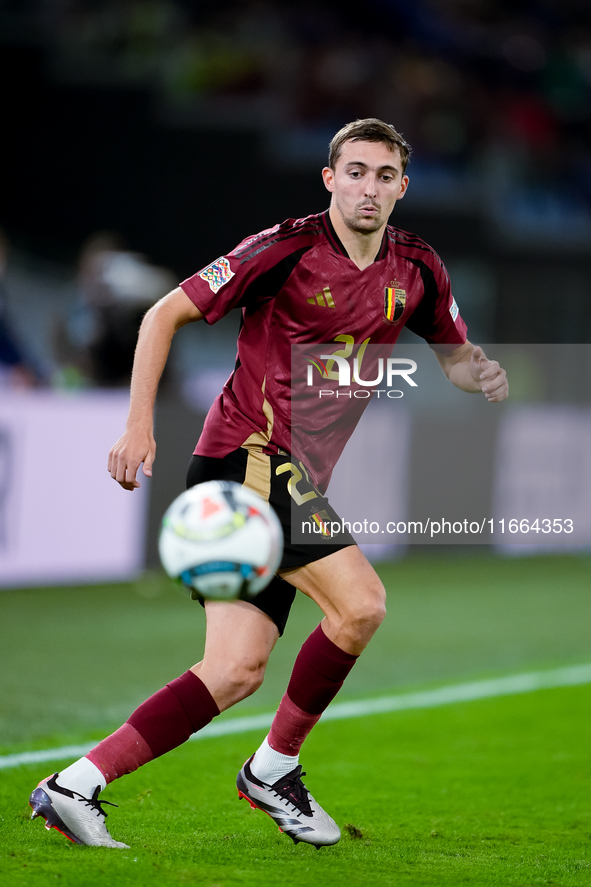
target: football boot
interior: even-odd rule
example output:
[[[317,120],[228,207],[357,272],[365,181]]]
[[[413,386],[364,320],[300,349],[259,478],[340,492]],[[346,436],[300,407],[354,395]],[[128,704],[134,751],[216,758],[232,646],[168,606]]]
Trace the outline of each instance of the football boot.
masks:
[[[291,837],[295,844],[302,842],[318,847],[332,845],[338,842],[341,836],[340,829],[330,816],[323,810],[308,791],[302,780],[303,774],[301,764],[271,785],[263,782],[253,775],[250,767],[254,755],[244,765],[237,778],[238,797],[247,799],[253,809],[260,809],[269,815],[276,823],[281,831]]]
[[[31,820],[41,816],[46,820],[45,829],[54,828],[74,843],[92,846],[103,846],[124,849],[129,849],[128,845],[114,840],[108,831],[105,824],[106,814],[103,809],[103,804],[116,805],[98,799],[100,785],[96,787],[91,798],[86,798],[78,792],[58,785],[57,774],[42,780],[30,795],[29,804],[32,809]]]

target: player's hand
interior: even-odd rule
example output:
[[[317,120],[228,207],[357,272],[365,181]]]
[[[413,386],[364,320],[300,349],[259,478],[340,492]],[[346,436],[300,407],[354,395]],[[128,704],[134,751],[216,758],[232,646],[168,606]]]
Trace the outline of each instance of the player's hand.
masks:
[[[470,374],[472,378],[478,385],[489,402],[500,402],[508,397],[508,382],[505,370],[500,367],[498,361],[488,359],[480,346],[474,346],[470,360]]]
[[[147,477],[152,477],[152,466],[156,451],[156,444],[151,432],[146,432],[145,430],[127,429],[121,437],[110,450],[107,467],[113,479],[117,481],[124,489],[132,491],[141,486],[136,477],[140,465],[143,461],[143,474]]]

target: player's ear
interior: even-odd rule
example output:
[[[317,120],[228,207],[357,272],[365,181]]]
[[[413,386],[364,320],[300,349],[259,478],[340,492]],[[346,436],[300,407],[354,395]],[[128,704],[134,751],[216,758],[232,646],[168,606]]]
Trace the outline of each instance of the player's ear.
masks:
[[[398,199],[402,199],[404,196],[408,187],[409,179],[407,175],[402,176],[399,194]]]
[[[323,179],[326,189],[330,192],[334,192],[334,171],[329,167],[325,167],[322,171],[322,175]]]

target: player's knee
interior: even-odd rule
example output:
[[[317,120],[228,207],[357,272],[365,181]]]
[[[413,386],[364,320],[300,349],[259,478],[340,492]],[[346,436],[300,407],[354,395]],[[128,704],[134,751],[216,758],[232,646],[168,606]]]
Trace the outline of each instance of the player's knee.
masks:
[[[377,600],[370,603],[362,612],[358,610],[353,613],[350,619],[350,624],[353,630],[360,638],[365,637],[371,637],[380,626],[386,614],[385,603]]]
[[[351,635],[351,639],[357,639],[361,641],[368,641],[381,624],[386,614],[386,596],[384,588],[377,575],[373,582],[351,600],[352,601],[342,614],[343,620],[343,628]]]
[[[373,625],[377,629],[383,620],[386,614],[386,593],[383,584],[376,574],[371,583],[367,585],[363,592],[359,597],[360,608],[366,616],[369,624]]]
[[[379,628],[386,615],[386,605],[385,590],[383,590],[383,594],[381,594],[375,598],[369,608],[368,623],[374,633]]]
[[[227,671],[227,680],[228,690],[236,702],[246,698],[251,695],[262,685],[265,672],[266,663],[256,660],[249,661],[236,661],[229,664]]]

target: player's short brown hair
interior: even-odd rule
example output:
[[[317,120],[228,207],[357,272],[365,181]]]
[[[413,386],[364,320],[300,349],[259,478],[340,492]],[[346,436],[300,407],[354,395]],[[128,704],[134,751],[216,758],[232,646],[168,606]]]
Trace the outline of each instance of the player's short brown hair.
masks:
[[[365,118],[356,120],[348,124],[338,131],[330,142],[329,149],[328,164],[330,168],[334,170],[338,159],[341,153],[344,143],[348,141],[356,141],[385,142],[393,152],[395,148],[399,149],[403,174],[408,163],[412,149],[401,134],[397,132],[393,125],[384,122],[376,118]]]

